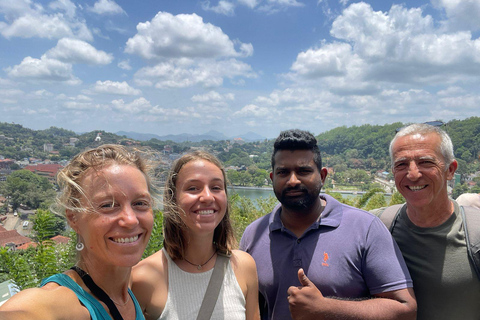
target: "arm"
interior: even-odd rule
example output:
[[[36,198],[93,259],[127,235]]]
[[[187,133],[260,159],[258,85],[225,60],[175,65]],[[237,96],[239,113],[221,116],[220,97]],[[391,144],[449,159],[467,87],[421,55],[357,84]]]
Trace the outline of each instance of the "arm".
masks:
[[[314,320],[333,319],[368,319],[372,320],[376,319],[380,320],[393,319],[416,319],[416,302],[412,288],[398,290],[375,295],[376,298],[358,301],[333,299],[334,298],[325,298],[315,285],[310,281],[304,273],[303,269],[299,269],[298,276],[302,286],[298,287],[291,286],[288,290],[288,299],[290,311],[293,319],[297,320],[316,319]]]
[[[67,319],[78,320],[91,318],[87,309],[81,305],[74,292],[67,288],[59,286],[55,284],[48,284],[41,288],[33,288],[22,291],[16,294],[0,307],[0,320],[21,320],[40,319],[44,320]]]
[[[246,320],[259,320],[260,316],[258,302],[258,278],[254,259],[248,254],[238,250],[234,250],[233,255],[235,270],[235,274],[244,294],[246,302]]]
[[[158,319],[164,309],[168,293],[168,277],[167,262],[161,250],[156,253],[141,261],[132,269],[131,281],[131,288],[141,307],[145,317],[147,320],[154,319]]]

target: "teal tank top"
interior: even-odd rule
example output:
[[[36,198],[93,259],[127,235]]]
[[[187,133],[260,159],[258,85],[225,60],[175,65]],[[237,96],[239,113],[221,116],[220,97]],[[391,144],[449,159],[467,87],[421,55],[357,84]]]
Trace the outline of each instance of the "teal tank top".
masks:
[[[98,300],[88,293],[72,279],[68,276],[64,274],[56,274],[54,275],[42,280],[41,287],[48,283],[53,282],[70,289],[76,294],[79,300],[88,310],[90,314],[92,320],[112,320],[111,316],[108,313]],[[140,306],[134,295],[130,289],[127,290],[134,303],[135,307],[136,316],[135,320],[145,320]]]

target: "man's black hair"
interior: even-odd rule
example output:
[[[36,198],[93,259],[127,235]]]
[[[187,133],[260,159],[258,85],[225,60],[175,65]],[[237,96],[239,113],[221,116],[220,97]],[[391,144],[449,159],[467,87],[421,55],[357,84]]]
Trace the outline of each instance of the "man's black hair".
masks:
[[[271,162],[272,166],[272,170],[274,170],[275,160],[275,154],[280,150],[287,150],[291,151],[300,150],[308,150],[312,151],[314,155],[313,159],[319,171],[321,171],[322,167],[322,161],[320,151],[318,146],[317,141],[313,134],[307,131],[296,129],[292,129],[288,130],[282,131],[275,141],[274,146],[274,150],[272,154]]]

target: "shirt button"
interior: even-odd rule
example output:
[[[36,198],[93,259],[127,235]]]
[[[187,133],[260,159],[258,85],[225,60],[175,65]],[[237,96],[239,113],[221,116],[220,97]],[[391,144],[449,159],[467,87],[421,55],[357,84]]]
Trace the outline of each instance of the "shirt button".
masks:
[[[297,241],[297,244],[300,244],[301,240],[299,239],[297,239],[296,243]]]

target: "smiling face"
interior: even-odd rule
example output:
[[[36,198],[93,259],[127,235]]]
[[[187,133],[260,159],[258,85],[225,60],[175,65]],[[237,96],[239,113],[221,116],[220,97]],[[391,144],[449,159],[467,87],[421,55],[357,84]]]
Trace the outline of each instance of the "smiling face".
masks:
[[[142,172],[133,166],[112,164],[97,171],[91,170],[79,182],[85,193],[80,202],[83,208],[87,209],[88,213],[67,211],[67,217],[72,228],[80,235],[85,247],[81,252],[81,258],[83,262],[97,264],[104,266],[112,266],[131,267],[140,261],[149,239],[153,226],[153,219],[152,202],[145,177]]]
[[[206,160],[200,159],[188,162],[180,169],[176,182],[176,201],[179,208],[179,215],[187,227],[188,233],[201,234],[213,234],[214,230],[224,217],[227,209],[227,198],[225,188],[225,181],[221,170],[214,164]]]
[[[309,208],[317,201],[319,201],[319,194],[325,180],[327,174],[325,169],[319,171],[314,161],[314,153],[309,150],[280,150],[274,155],[275,166],[271,176],[274,192],[278,200],[286,207],[293,210]]]
[[[448,200],[447,185],[447,180],[451,180],[457,167],[457,163],[455,160],[447,166],[439,149],[441,140],[438,134],[431,133],[426,135],[415,134],[399,137],[392,146],[393,166],[392,170],[394,175],[397,189],[405,198],[409,206],[416,208],[424,208],[430,205],[444,204]]]

